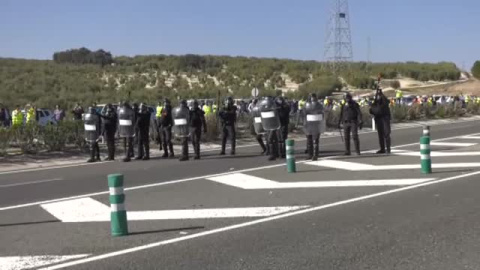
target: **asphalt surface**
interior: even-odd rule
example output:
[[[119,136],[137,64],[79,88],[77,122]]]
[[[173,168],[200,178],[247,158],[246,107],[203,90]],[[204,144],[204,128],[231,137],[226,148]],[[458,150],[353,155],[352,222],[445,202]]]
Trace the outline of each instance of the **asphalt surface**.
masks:
[[[339,157],[343,152],[341,137],[321,139],[322,157],[318,163],[304,162],[304,141],[296,144],[298,174],[287,174],[284,160],[269,163],[266,157],[259,155],[259,146],[238,148],[236,156],[219,157],[216,152],[207,152],[201,160],[182,163],[177,160],[156,160],[128,163],[112,162],[62,168],[0,174],[0,269],[3,256],[73,255],[86,254],[86,258],[43,265],[58,269],[65,267],[76,269],[480,269],[478,229],[479,219],[478,179],[480,172],[480,131],[477,127],[479,120],[431,127],[433,157],[434,173],[425,176],[418,168],[400,168],[399,165],[420,166],[418,141],[422,131],[419,127],[394,130],[392,135],[395,153],[390,156],[369,153],[378,147],[376,133],[361,134],[363,156]],[[154,211],[165,210],[285,207],[296,208],[287,212],[261,216],[194,218],[169,218],[162,220],[144,220],[128,221],[130,236],[111,238],[109,222],[62,222],[61,218],[46,210],[46,205],[87,199],[108,206],[107,174],[120,173],[125,175],[127,211]],[[313,187],[304,184],[342,183],[343,186]],[[95,210],[94,209],[67,208],[69,214]],[[373,186],[367,181],[384,181]],[[415,181],[408,184],[401,181]]]

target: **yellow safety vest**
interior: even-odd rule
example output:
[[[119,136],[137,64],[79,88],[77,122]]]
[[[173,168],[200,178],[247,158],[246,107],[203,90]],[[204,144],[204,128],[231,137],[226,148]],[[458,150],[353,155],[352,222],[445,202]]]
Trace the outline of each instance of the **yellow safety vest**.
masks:
[[[34,109],[32,108],[30,108],[27,113],[26,120],[27,123],[35,122],[36,120],[36,115],[35,115],[36,113]]]
[[[396,93],[396,98],[402,98],[403,96],[403,92],[401,90],[397,90]]]
[[[206,105],[204,105],[202,109],[204,112],[206,116],[212,113],[212,108],[210,106]]]
[[[13,126],[21,126],[23,123],[23,113],[19,110],[14,110],[12,113],[12,118]]]
[[[217,111],[217,105],[215,104],[211,107],[213,108],[213,112],[216,113]]]
[[[156,109],[156,117],[159,118],[160,118],[162,113],[163,107],[164,106],[157,106]]]
[[[303,109],[305,107],[305,103],[307,103],[303,100],[300,100],[299,105],[299,109]]]

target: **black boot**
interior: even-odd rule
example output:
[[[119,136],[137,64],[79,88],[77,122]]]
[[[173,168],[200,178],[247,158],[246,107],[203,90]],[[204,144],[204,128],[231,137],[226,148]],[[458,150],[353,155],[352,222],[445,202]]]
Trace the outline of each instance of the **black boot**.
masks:
[[[174,158],[173,144],[171,143],[170,142],[168,146],[169,148],[169,153],[170,151],[169,155],[169,158]]]
[[[360,147],[360,143],[359,140],[356,140],[354,141],[355,145],[356,153],[357,155],[361,155]]]
[[[391,153],[391,138],[389,137],[387,138],[386,139],[386,153],[389,154]]]
[[[318,160],[319,152],[319,144],[317,143],[315,143],[315,147],[313,156],[312,161],[316,161]]]
[[[168,158],[169,154],[168,156],[169,152],[168,154],[168,149],[167,144],[165,144],[163,145],[164,155],[163,153],[162,158]]]
[[[149,160],[150,158],[149,147],[150,149],[148,142],[145,146],[145,154],[143,158],[143,160]]]

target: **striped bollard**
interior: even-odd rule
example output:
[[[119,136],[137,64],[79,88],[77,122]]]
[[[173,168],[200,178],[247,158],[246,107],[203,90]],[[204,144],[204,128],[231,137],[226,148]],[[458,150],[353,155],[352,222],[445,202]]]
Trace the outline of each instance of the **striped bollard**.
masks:
[[[428,126],[424,126],[423,129],[423,136],[431,137],[430,136],[430,127]]]
[[[120,174],[112,174],[108,176],[108,183],[110,194],[109,199],[111,206],[111,236],[123,236],[128,235],[128,231],[127,214],[125,208],[125,198],[123,184],[124,177]]]
[[[422,136],[420,140],[420,144],[421,164],[421,169],[422,173],[427,174],[433,173],[432,172],[432,166],[431,157],[430,152],[431,154],[430,145],[430,137],[426,136]]]
[[[286,150],[287,154],[286,158],[287,162],[287,169],[288,173],[296,173],[296,166],[295,157],[294,152],[295,154],[294,140],[290,139],[289,138],[286,142]]]

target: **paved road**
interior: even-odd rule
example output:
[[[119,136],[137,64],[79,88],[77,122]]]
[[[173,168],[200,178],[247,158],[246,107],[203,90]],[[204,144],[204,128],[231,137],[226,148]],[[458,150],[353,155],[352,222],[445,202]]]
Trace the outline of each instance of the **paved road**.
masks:
[[[62,168],[0,174],[0,269],[26,269],[30,266],[41,267],[83,269],[479,269],[477,228],[478,224],[478,178],[480,174],[480,134],[477,126],[480,121],[452,123],[432,127],[434,174],[426,175],[420,174],[418,144],[421,128],[406,128],[393,131],[393,140],[396,147],[392,156],[374,155],[368,152],[378,147],[375,132],[361,135],[363,156],[338,157],[344,151],[340,138],[322,139],[322,158],[317,162],[305,162],[302,158],[304,142],[297,143],[298,174],[286,174],[284,161],[270,162],[258,155],[259,146],[239,148],[237,157],[218,157],[211,151],[200,161],[181,163],[176,160],[155,160],[125,164],[117,162]],[[110,238],[106,175],[117,172],[125,174],[127,203],[130,219],[128,237]]]

